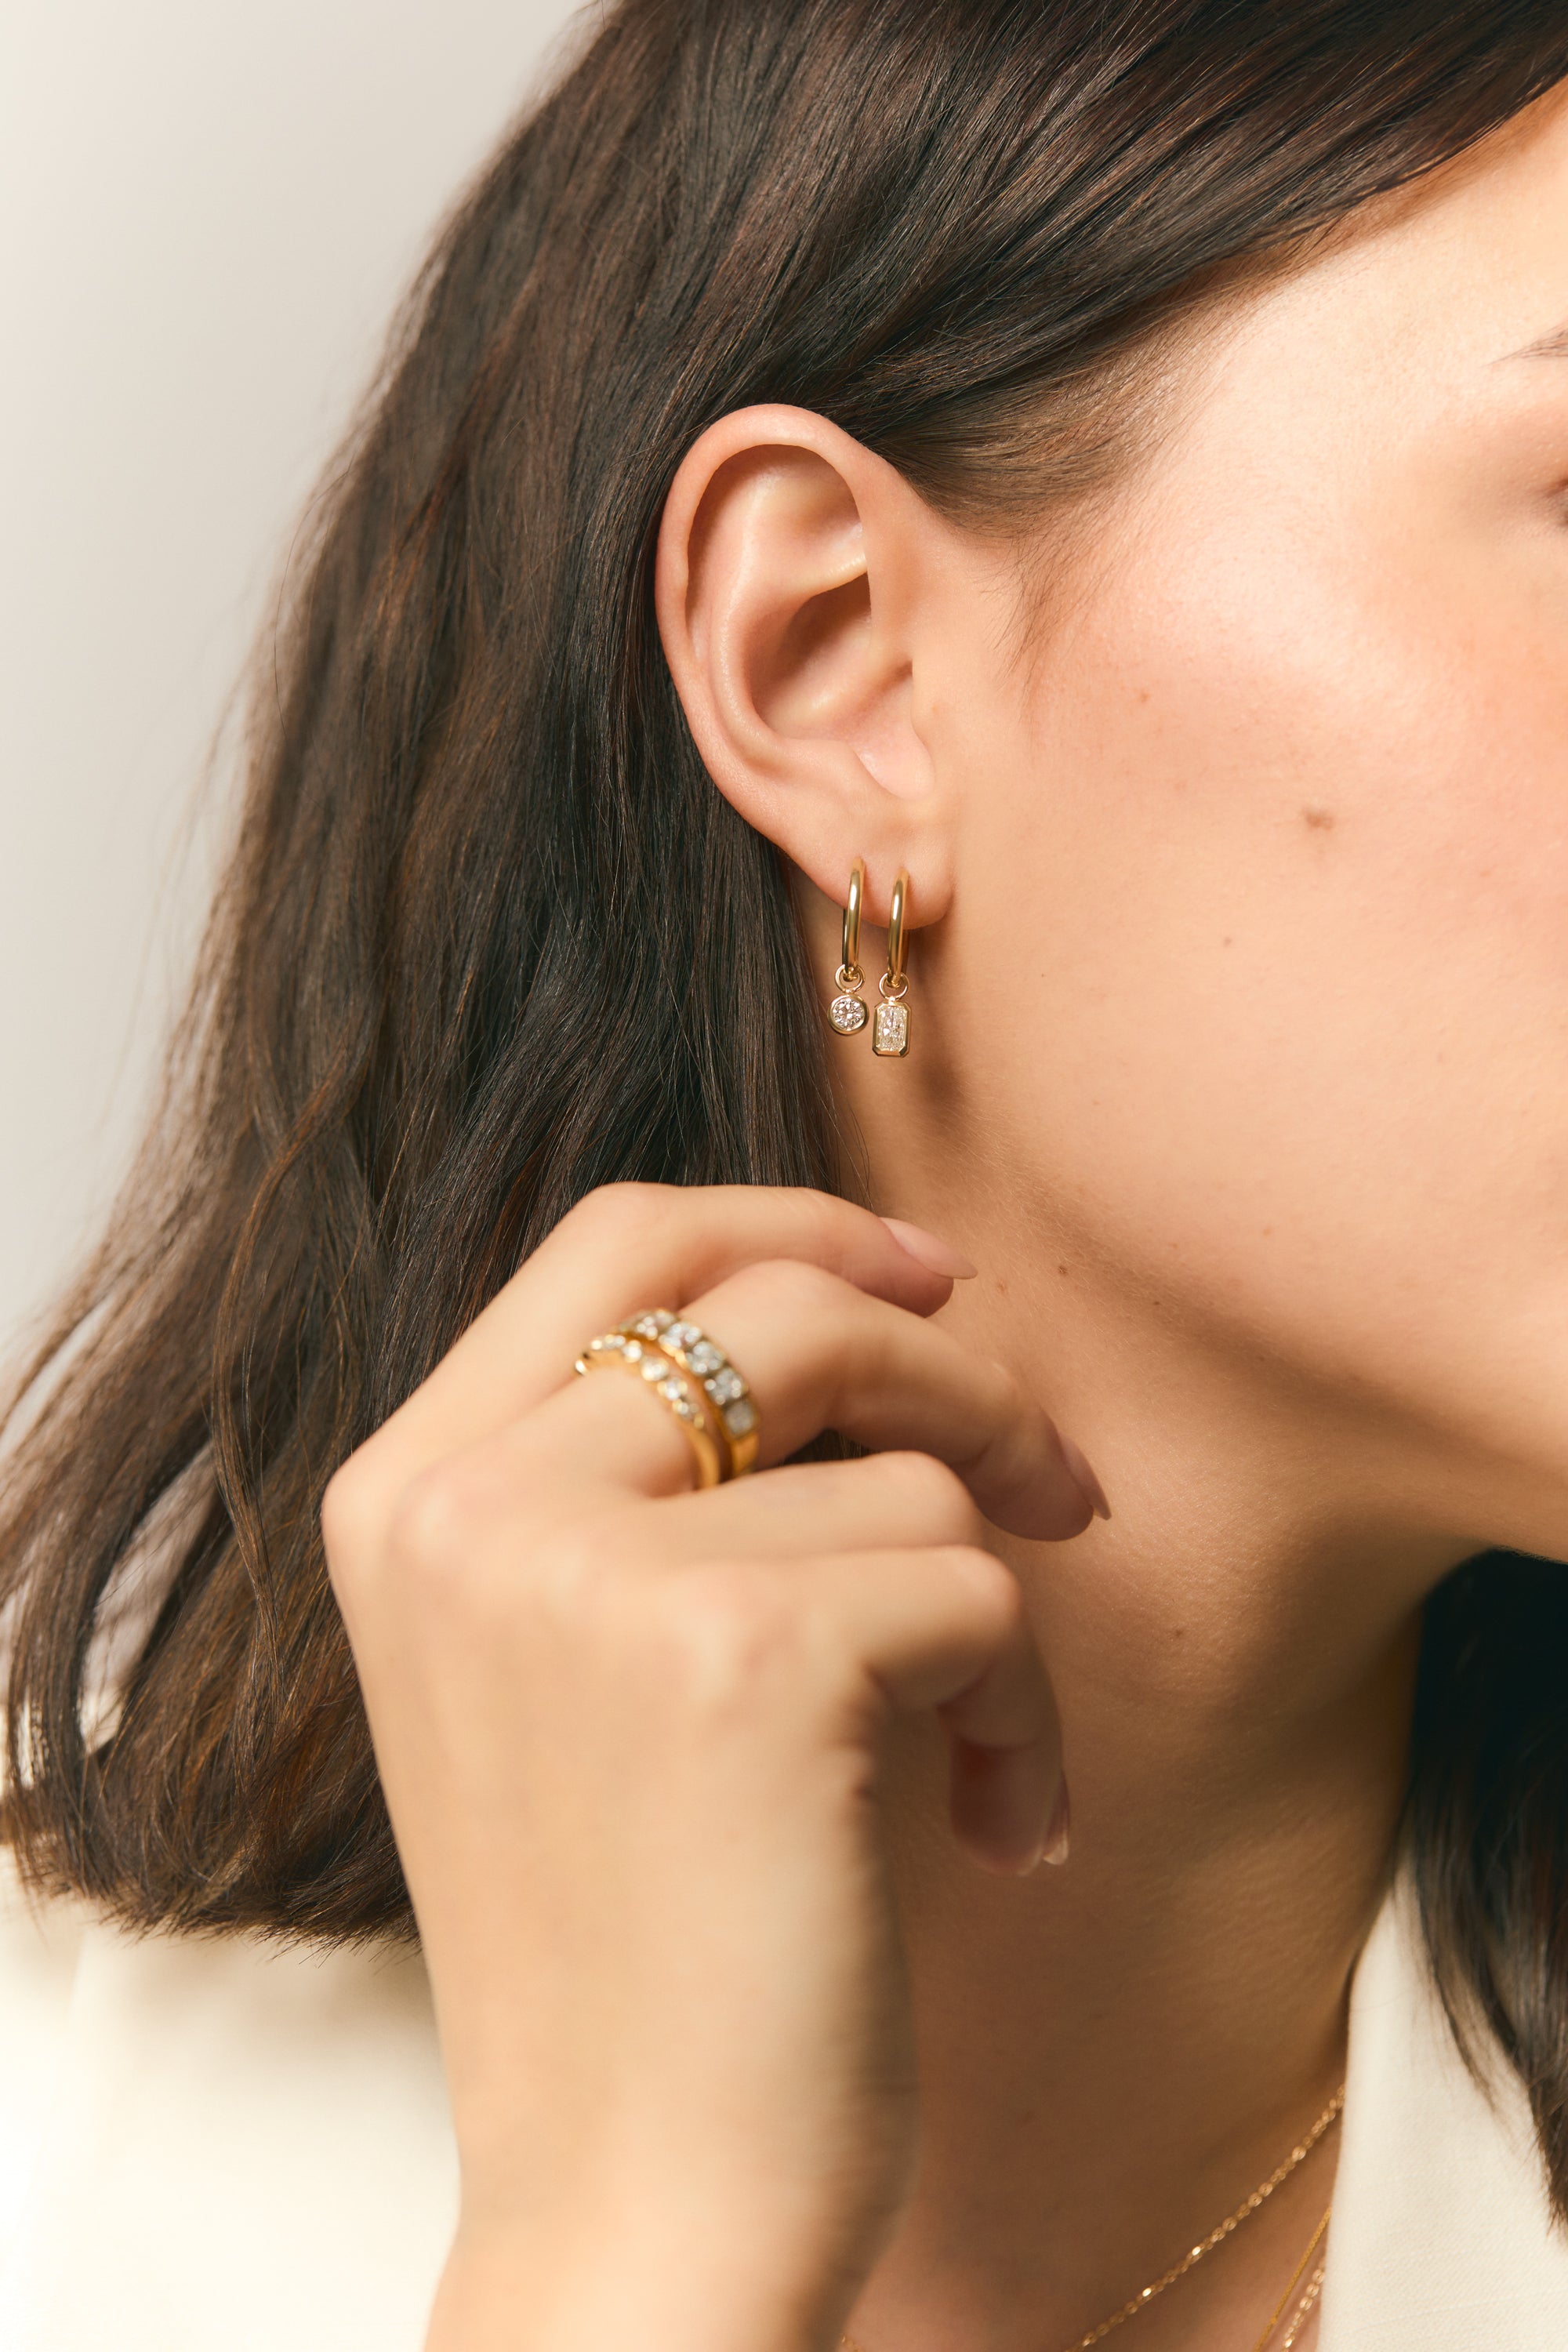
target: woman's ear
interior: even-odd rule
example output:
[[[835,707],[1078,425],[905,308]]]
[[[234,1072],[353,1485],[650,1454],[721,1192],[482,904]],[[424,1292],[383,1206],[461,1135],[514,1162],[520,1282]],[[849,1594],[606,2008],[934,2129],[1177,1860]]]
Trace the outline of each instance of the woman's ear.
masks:
[[[667,501],[657,555],[656,598],[665,652],[698,749],[715,783],[749,824],[770,838],[826,896],[841,904],[854,858],[866,859],[868,919],[885,922],[895,870],[909,870],[912,922],[931,921],[943,913],[951,892],[951,814],[921,726],[931,686],[923,673],[949,531],[891,467],[821,417],[789,406],[759,406],[731,413],[703,434],[682,464]]]

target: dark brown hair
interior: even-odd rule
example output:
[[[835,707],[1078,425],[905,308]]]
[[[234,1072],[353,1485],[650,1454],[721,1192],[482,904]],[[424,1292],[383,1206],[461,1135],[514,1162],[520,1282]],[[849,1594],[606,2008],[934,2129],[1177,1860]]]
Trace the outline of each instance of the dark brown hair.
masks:
[[[662,500],[683,451],[725,410],[766,398],[813,407],[885,457],[943,511],[1006,530],[1111,463],[1135,401],[1128,366],[1229,271],[1264,265],[1468,148],[1568,73],[1568,13],[1550,0],[626,0],[502,150],[446,230],[409,305],[379,391],[323,495],[259,671],[244,817],[163,1110],[110,1235],[28,1368],[0,1551],[11,1623],[9,1832],[35,1884],[86,1891],[132,1922],[347,1937],[407,1926],[407,1905],[318,1532],[322,1487],[578,1195],[612,1178],[844,1185],[815,1008],[778,862],[705,779],[663,666],[651,612],[650,556]],[[1431,1939],[1456,2004],[1478,1997],[1529,2086],[1561,2196],[1567,2199],[1568,1613],[1543,1570],[1496,1561],[1439,1597],[1427,1628],[1411,1814]],[[112,1717],[87,1711],[106,1614],[135,1602],[139,1577],[150,1596]]]

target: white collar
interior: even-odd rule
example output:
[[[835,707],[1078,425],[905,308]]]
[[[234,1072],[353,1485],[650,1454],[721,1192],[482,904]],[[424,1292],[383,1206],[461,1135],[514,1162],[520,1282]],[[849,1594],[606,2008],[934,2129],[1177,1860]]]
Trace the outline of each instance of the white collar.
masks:
[[[1431,1983],[1411,1886],[1402,1878],[1384,1905],[1356,1971],[1352,1991],[1347,2091],[1327,2259],[1318,2352],[1564,2352],[1568,2345],[1568,2232],[1552,2225],[1528,2104],[1516,2076],[1498,2056],[1486,2089],[1465,2068]]]

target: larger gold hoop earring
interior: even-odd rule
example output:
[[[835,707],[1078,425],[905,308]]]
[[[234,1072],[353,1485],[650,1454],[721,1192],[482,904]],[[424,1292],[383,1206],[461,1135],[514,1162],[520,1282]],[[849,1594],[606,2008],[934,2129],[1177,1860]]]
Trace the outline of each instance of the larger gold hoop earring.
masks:
[[[904,1000],[909,985],[905,969],[906,945],[906,919],[910,892],[910,877],[905,870],[900,869],[893,883],[888,936],[888,969],[879,981],[880,1002],[877,1007],[872,1052],[878,1056],[905,1056],[909,1050],[909,1011]]]
[[[853,1035],[864,1028],[868,1018],[868,1008],[858,993],[864,984],[864,975],[858,963],[860,923],[866,873],[864,861],[858,858],[853,864],[843,917],[841,962],[836,976],[837,995],[828,1007],[828,1017],[833,1029],[841,1035]]]

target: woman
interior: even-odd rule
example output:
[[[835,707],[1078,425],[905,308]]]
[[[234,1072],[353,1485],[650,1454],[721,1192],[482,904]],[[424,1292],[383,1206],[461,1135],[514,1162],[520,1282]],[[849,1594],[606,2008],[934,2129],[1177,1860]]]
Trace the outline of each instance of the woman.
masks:
[[[165,1115],[111,1237],[26,1377],[4,1547],[12,1628],[10,1839],[22,1882],[6,1979],[38,2084],[8,2343],[384,2347],[1051,2352],[1126,2332],[1130,2352],[1545,2347],[1568,2341],[1568,1610],[1553,1558],[1568,1545],[1568,848],[1561,753],[1568,715],[1568,16],[1531,0],[1026,6],[997,0],[624,0],[447,226],[263,660],[245,821]]]

